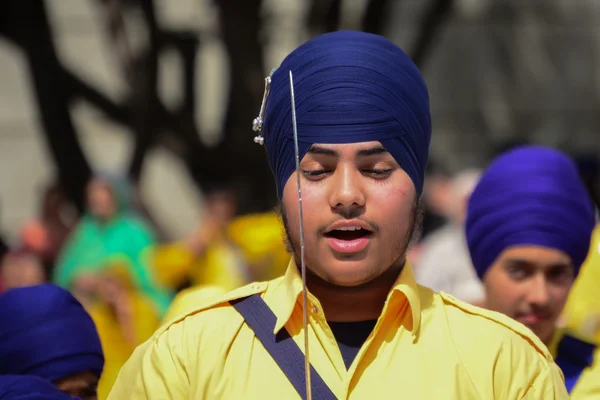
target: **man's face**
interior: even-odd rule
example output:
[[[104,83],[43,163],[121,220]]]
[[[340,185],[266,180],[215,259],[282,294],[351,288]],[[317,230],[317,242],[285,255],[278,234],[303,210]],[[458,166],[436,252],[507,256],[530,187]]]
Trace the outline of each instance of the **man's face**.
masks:
[[[528,327],[545,343],[549,343],[556,327],[556,322],[562,311],[574,280],[574,271],[570,257],[561,251],[549,248],[531,245],[508,247],[499,256],[484,277],[487,308],[500,312],[522,323]]]
[[[416,204],[414,187],[411,180],[394,159],[377,141],[351,144],[314,144],[300,163],[306,263],[312,272],[329,283],[341,286],[357,286],[370,281],[379,276],[398,261],[402,262],[415,225]],[[288,238],[292,245],[297,264],[299,264],[300,245],[299,234],[299,208],[297,194],[297,178],[295,172],[286,183],[282,200]]]
[[[92,372],[85,372],[60,379],[54,383],[59,390],[73,397],[77,397],[83,400],[97,400],[97,393],[98,379]]]

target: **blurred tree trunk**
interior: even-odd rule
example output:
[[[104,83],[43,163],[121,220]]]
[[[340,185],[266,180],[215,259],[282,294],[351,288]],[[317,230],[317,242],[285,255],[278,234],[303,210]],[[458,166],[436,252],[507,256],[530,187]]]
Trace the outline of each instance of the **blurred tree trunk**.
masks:
[[[229,74],[230,80],[229,99],[223,132],[223,139],[218,148],[224,158],[216,160],[213,169],[227,168],[229,176],[241,190],[240,208],[242,212],[261,211],[272,208],[275,203],[275,187],[263,148],[252,143],[253,133],[251,127],[252,120],[258,115],[264,89],[264,77],[263,50],[261,40],[261,23],[260,12],[263,0],[220,0],[215,2],[219,9],[221,31],[229,58]]]
[[[20,46],[25,57],[29,71],[43,129],[41,130],[57,169],[58,179],[64,183],[66,192],[80,212],[84,207],[84,188],[91,175],[91,170],[80,145],[75,127],[70,114],[70,95],[65,76],[58,60],[44,1],[36,0],[3,1],[0,10],[2,32],[10,39]]]

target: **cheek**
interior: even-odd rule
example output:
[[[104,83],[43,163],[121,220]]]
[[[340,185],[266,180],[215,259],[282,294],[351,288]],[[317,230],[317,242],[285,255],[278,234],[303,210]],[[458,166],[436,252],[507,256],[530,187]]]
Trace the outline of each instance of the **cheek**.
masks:
[[[395,185],[375,186],[370,189],[369,194],[371,204],[367,203],[367,210],[368,217],[374,217],[381,226],[389,225],[395,230],[406,230],[411,220],[414,207],[415,192],[410,183],[407,185]]]
[[[490,270],[484,279],[487,303],[491,309],[510,315],[519,305],[523,296],[519,285],[511,280],[503,273]]]
[[[566,304],[571,287],[571,285],[566,286],[561,286],[553,288],[551,291],[553,302],[557,310],[557,312],[561,312],[565,305]]]
[[[329,222],[331,215],[325,216],[321,215],[329,210],[323,190],[317,187],[306,188],[306,182],[303,187],[302,198],[303,224],[306,232],[315,228],[324,222]],[[288,226],[293,236],[297,238],[299,230],[299,207],[297,187],[295,174],[293,174],[288,181],[284,189],[282,200],[286,213]],[[305,235],[305,240],[308,240],[309,235]]]

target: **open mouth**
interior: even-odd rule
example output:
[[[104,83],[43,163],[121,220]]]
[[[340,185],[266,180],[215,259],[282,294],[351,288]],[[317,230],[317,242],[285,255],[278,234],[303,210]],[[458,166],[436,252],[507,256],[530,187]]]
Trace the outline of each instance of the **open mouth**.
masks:
[[[330,231],[325,233],[325,237],[331,238],[344,241],[351,241],[363,238],[366,238],[372,235],[371,231],[363,229],[359,227],[354,228],[342,228],[334,229]]]

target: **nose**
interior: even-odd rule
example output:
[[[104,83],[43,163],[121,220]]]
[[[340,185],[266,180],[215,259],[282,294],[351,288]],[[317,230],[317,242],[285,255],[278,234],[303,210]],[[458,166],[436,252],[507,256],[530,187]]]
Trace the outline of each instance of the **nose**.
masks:
[[[343,215],[347,218],[355,218],[365,206],[366,197],[361,173],[354,168],[346,166],[347,167],[338,167],[335,172],[332,181],[332,186],[329,201],[330,205],[334,211]]]
[[[549,291],[549,286],[544,274],[540,274],[535,276],[532,280],[528,298],[529,303],[534,306],[541,307],[546,307],[549,305],[551,298]]]

